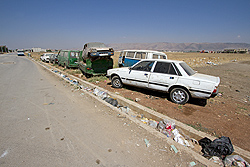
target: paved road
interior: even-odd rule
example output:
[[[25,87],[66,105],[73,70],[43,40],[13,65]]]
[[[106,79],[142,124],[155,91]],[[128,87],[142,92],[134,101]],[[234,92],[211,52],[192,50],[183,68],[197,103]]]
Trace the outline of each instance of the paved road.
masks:
[[[164,141],[152,135],[134,123],[125,118],[118,118],[117,113],[108,107],[94,100],[90,97],[78,91],[48,71],[37,65],[25,57],[19,57],[15,55],[0,55],[0,160],[0,166],[58,166],[144,166],[188,166],[190,162],[195,161],[199,167],[201,164],[184,152],[176,154],[170,151],[170,146]],[[150,140],[150,146],[146,147],[144,139]]]

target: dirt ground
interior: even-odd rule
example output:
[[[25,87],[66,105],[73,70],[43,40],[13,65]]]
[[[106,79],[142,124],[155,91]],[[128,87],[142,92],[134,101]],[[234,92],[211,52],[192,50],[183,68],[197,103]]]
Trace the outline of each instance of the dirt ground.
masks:
[[[135,101],[136,97],[140,99],[138,103],[193,127],[198,130],[208,133],[216,137],[225,136],[230,137],[232,143],[246,150],[250,151],[249,133],[250,131],[250,71],[250,54],[226,54],[192,53],[167,53],[168,59],[183,60],[195,70],[202,73],[220,77],[221,81],[219,88],[219,94],[214,98],[206,100],[193,99],[184,105],[179,105],[172,103],[169,99],[167,94],[126,86],[121,89],[116,89],[112,87],[109,80],[98,82],[98,86],[102,87],[112,92],[117,92],[122,96],[128,99]],[[117,62],[119,53],[116,53],[114,59],[114,68]]]
[[[126,86],[125,88],[119,89],[112,88],[110,81],[104,82],[99,82],[98,85],[112,92],[118,92],[123,96],[128,99],[135,101],[136,97],[140,99],[139,103],[145,106],[193,127],[198,130],[206,132],[216,137],[225,136],[230,137],[232,143],[246,150],[250,151],[250,144],[249,140],[250,134],[250,87],[250,55],[243,55],[231,54],[217,56],[212,54],[197,54],[192,57],[191,55],[186,56],[184,55],[172,55],[167,57],[170,59],[184,60],[198,72],[215,76],[219,76],[221,80],[219,87],[219,96],[209,99],[206,101],[195,99],[184,105],[178,105],[169,101],[168,95],[157,92],[130,87]]]

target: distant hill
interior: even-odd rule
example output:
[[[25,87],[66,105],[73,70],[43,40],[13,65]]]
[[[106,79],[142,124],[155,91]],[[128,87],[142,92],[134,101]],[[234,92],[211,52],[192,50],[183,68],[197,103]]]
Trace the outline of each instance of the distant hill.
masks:
[[[235,49],[246,48],[250,50],[250,44],[244,43],[173,43],[163,42],[159,42],[157,43],[118,43],[108,44],[108,46],[113,47],[115,51],[123,50],[128,49],[135,49],[154,50],[174,51],[198,51],[202,50],[217,51],[230,48]]]

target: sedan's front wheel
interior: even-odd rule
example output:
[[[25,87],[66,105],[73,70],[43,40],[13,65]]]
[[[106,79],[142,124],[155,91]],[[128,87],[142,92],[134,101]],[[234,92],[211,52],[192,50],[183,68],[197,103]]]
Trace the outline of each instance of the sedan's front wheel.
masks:
[[[123,86],[122,82],[118,76],[114,76],[113,78],[112,76],[111,83],[114,88],[121,88]]]
[[[174,88],[170,93],[170,98],[172,102],[179,104],[185,104],[189,99],[189,95],[187,91],[185,89],[181,88]]]

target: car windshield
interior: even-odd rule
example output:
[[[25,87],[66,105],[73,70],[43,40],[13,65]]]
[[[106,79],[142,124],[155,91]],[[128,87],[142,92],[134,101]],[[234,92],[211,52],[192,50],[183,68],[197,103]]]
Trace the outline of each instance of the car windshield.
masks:
[[[195,74],[196,72],[184,62],[180,63],[180,65],[189,76],[191,76]]]

